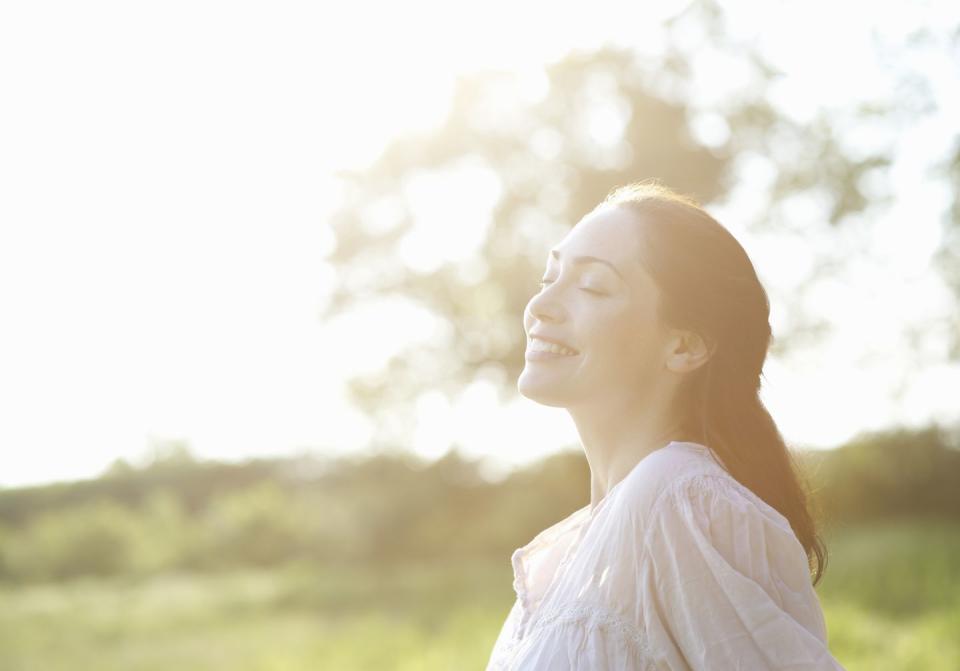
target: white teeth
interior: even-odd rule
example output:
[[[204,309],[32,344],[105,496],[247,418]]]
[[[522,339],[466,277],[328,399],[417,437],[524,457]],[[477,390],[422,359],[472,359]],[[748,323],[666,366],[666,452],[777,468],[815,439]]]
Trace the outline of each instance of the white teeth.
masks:
[[[563,346],[541,340],[538,338],[532,338],[530,341],[530,349],[533,351],[541,351],[568,356],[575,355],[575,351]]]

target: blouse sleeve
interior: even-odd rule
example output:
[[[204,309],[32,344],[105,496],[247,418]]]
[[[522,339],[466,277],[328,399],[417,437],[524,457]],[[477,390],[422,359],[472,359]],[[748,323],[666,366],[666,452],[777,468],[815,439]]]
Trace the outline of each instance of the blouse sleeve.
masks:
[[[668,485],[653,505],[644,537],[640,581],[647,632],[656,649],[664,651],[665,668],[742,670],[779,669],[802,671],[843,669],[829,652],[823,614],[811,581],[806,554],[786,519],[739,482],[714,475],[699,474]]]

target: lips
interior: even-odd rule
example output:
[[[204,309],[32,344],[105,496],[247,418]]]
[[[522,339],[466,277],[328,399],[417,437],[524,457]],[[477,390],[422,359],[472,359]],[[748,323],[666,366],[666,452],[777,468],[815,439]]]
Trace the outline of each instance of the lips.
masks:
[[[578,349],[567,343],[557,338],[551,337],[544,334],[534,332],[529,334],[531,340],[535,338],[541,340],[567,348],[578,354],[580,353]]]
[[[579,356],[579,352],[564,345],[550,341],[545,340],[539,337],[532,337],[529,342],[525,354],[525,359],[529,361],[544,361],[562,359],[573,359]]]

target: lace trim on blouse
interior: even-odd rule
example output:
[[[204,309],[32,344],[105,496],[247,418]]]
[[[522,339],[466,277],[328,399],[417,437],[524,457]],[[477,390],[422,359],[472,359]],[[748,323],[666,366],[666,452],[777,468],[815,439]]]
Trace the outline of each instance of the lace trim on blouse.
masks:
[[[643,633],[612,611],[598,604],[588,603],[568,603],[538,611],[533,619],[531,627],[524,634],[523,638],[519,638],[520,627],[515,628],[513,638],[505,647],[501,660],[510,660],[512,651],[535,633],[547,627],[570,624],[582,624],[586,630],[599,629],[615,632],[624,640],[633,644],[638,658],[643,660],[644,664],[638,671],[647,671],[653,669],[653,653]],[[505,668],[503,661],[493,669]]]

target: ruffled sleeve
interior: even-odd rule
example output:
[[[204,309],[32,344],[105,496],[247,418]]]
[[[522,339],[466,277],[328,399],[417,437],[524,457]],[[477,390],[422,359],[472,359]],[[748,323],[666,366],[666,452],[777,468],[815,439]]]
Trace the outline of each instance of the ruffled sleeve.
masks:
[[[737,670],[788,669],[792,671],[835,670],[844,668],[830,655],[822,611],[811,581],[806,555],[785,517],[733,478],[701,473],[670,484],[661,493],[651,509],[642,544],[639,589],[648,641],[659,657],[657,668],[706,670],[711,669]]]

